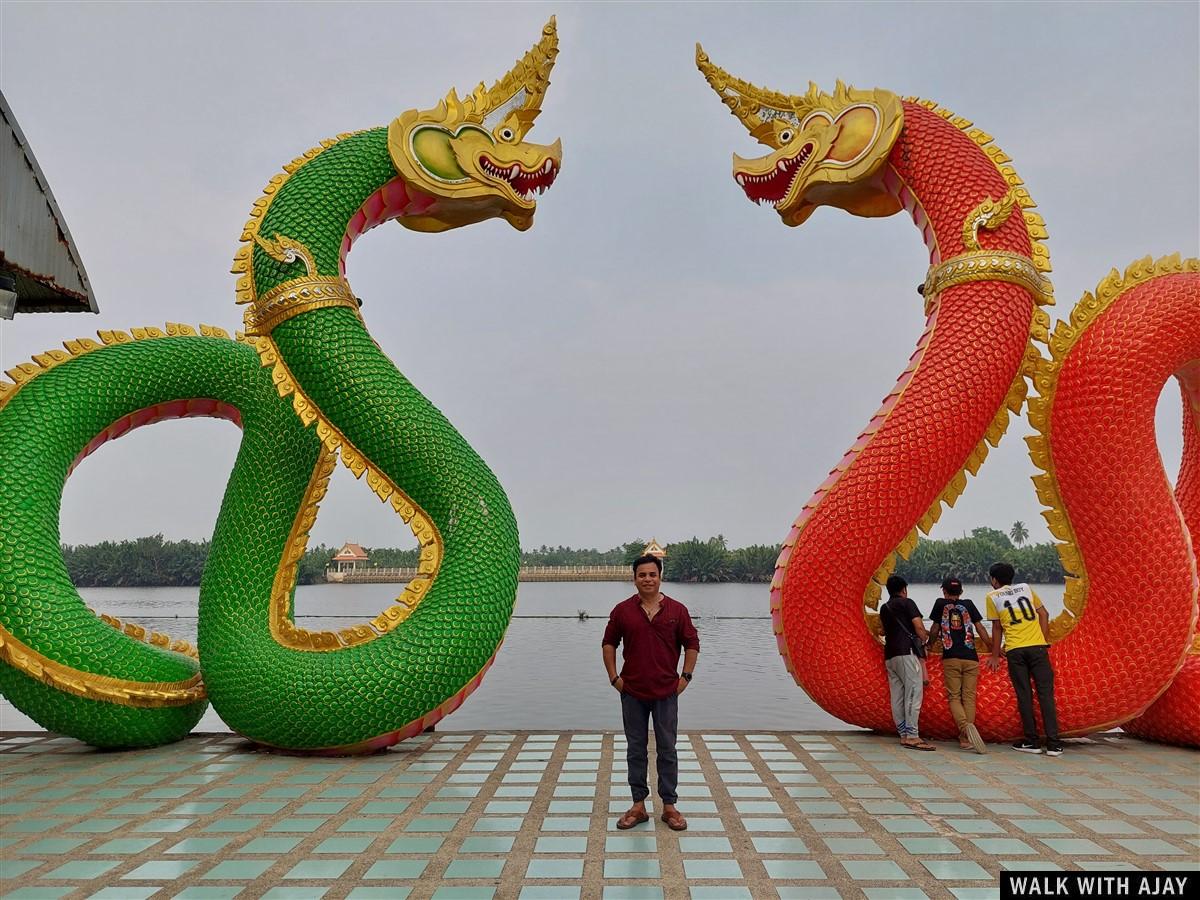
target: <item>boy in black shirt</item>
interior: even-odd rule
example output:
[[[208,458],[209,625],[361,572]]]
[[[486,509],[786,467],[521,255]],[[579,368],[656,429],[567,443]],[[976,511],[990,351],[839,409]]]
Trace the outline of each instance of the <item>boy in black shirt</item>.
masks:
[[[892,711],[902,747],[933,752],[936,748],[919,737],[918,722],[923,696],[924,667],[923,658],[926,635],[919,609],[908,596],[906,580],[893,574],[886,582],[889,600],[880,606],[879,613],[885,636],[885,664],[888,674]]]
[[[987,653],[990,648],[990,639],[982,622],[982,617],[972,601],[962,597],[963,587],[958,579],[949,576],[942,583],[943,597],[937,600],[931,613],[932,626],[928,644],[940,643],[942,650],[944,682],[949,706],[959,731],[959,741],[961,749],[972,749],[981,754],[986,753],[986,746],[974,723],[979,666],[973,630]]]

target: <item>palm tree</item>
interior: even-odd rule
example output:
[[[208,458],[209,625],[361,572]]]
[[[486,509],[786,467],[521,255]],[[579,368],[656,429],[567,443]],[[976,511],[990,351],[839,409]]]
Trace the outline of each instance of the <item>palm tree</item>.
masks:
[[[695,538],[669,545],[665,576],[667,580],[679,582],[722,582],[728,579],[728,555],[725,539],[720,535],[705,541]]]
[[[1021,546],[1029,539],[1029,533],[1026,527],[1022,521],[1015,521],[1010,529],[1009,536],[1016,545]]]

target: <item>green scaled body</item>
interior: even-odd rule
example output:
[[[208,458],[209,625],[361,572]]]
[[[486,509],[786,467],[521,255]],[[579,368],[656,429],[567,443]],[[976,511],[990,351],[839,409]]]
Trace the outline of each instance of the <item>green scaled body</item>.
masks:
[[[101,332],[105,346],[76,340],[18,367],[0,387],[0,688],[12,703],[41,725],[102,747],[149,746],[182,738],[202,715],[208,699],[231,728],[264,745],[303,753],[369,752],[416,734],[453,710],[475,689],[498,649],[511,616],[518,582],[519,542],[512,510],[495,476],[435,407],[397,370],[368,332],[341,268],[354,239],[391,218],[416,231],[437,232],[500,217],[522,231],[532,226],[536,195],[552,185],[561,164],[561,146],[528,143],[558,50],[553,18],[533,47],[493,86],[460,99],[454,90],[430,110],[406,110],[386,127],[341,136],[305,153],[272,179],[251,212],[234,265],[248,337],[235,343],[205,328],[134,329],[133,336]],[[216,415],[241,423],[244,434],[214,532],[199,595],[198,656],[188,644],[100,617],[86,608],[68,578],[58,545],[62,488],[73,465],[105,441],[150,421],[192,415]],[[419,573],[393,606],[368,622],[337,632],[308,632],[294,624],[294,576],[336,455],[411,527],[420,547]]]
[[[9,701],[44,726],[99,746],[144,746],[178,740],[199,720],[205,702],[149,709],[71,694],[29,662],[26,648],[83,675],[145,683],[182,683],[196,674],[194,660],[123,634],[87,610],[68,579],[59,551],[58,519],[62,488],[73,460],[100,434],[132,413],[181,400],[207,397],[239,412],[245,433],[216,526],[201,588],[198,639],[203,685],[216,710],[234,730],[265,745],[303,752],[355,752],[382,747],[415,733],[453,709],[477,683],[503,639],[515,598],[519,552],[516,525],[507,498],[492,473],[448,422],[387,359],[352,308],[305,311],[256,339],[258,352],[242,343],[203,337],[161,337],[94,349],[37,374],[0,397],[0,453],[6,460],[0,482],[0,624],[11,636],[0,682]],[[295,571],[286,551],[316,471],[339,440],[350,445],[420,508],[441,537],[442,555],[432,586],[403,622],[363,643],[318,650],[283,645],[270,626],[271,593],[281,572]],[[274,191],[257,233],[285,236],[308,249],[319,276],[337,276],[348,225],[364,203],[397,177],[388,152],[385,128],[346,137],[314,154]],[[266,350],[274,350],[318,416],[339,438],[318,439],[274,381]],[[304,260],[280,261],[255,246],[251,275],[256,296],[306,274]]]
[[[291,525],[291,516],[321,450],[320,443],[279,400],[253,349],[223,337],[159,337],[102,347],[70,359],[30,379],[0,407],[0,444],[5,460],[0,477],[0,624],[17,640],[47,658],[82,673],[148,684],[181,682],[197,675],[196,660],[130,637],[100,619],[83,604],[69,578],[60,551],[58,520],[63,487],[73,462],[96,436],[135,413],[175,401],[197,398],[216,400],[239,413],[245,433],[222,506],[220,529],[239,521],[253,522],[254,541],[240,553],[225,560],[226,578],[243,584],[240,593],[227,594],[224,602],[245,602],[265,574],[254,569],[273,569]],[[144,708],[103,701],[62,691],[11,665],[0,665],[0,689],[13,705],[45,727],[102,747],[149,746],[183,738],[208,707],[202,698],[182,706]]]

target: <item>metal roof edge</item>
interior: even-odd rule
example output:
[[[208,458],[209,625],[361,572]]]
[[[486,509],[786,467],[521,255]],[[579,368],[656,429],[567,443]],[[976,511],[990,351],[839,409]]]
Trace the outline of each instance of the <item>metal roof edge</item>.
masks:
[[[81,282],[86,292],[88,310],[93,313],[99,313],[98,305],[89,279],[73,238],[55,198],[26,138],[18,123],[16,117],[0,89],[0,114],[12,130],[42,192],[66,241],[67,250],[73,264],[77,267]]]

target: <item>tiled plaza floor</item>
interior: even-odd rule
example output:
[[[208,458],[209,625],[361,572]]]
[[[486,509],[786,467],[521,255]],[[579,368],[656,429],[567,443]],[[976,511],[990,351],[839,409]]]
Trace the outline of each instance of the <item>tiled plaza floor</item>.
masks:
[[[8,898],[333,898],[553,900],[684,900],[955,897],[965,900],[997,897],[1000,868],[1200,869],[1200,754],[1111,736],[1070,745],[1062,758],[1025,755],[1000,745],[981,757],[942,743],[935,754],[901,750],[893,739],[861,733],[690,733],[681,736],[680,810],[689,818],[690,830],[676,835],[656,819],[627,833],[615,830],[616,816],[629,805],[621,734],[525,733],[431,734],[370,758],[306,759],[257,752],[235,735],[201,735],[158,750],[100,753],[69,739],[43,734],[0,734],[0,894]]]

